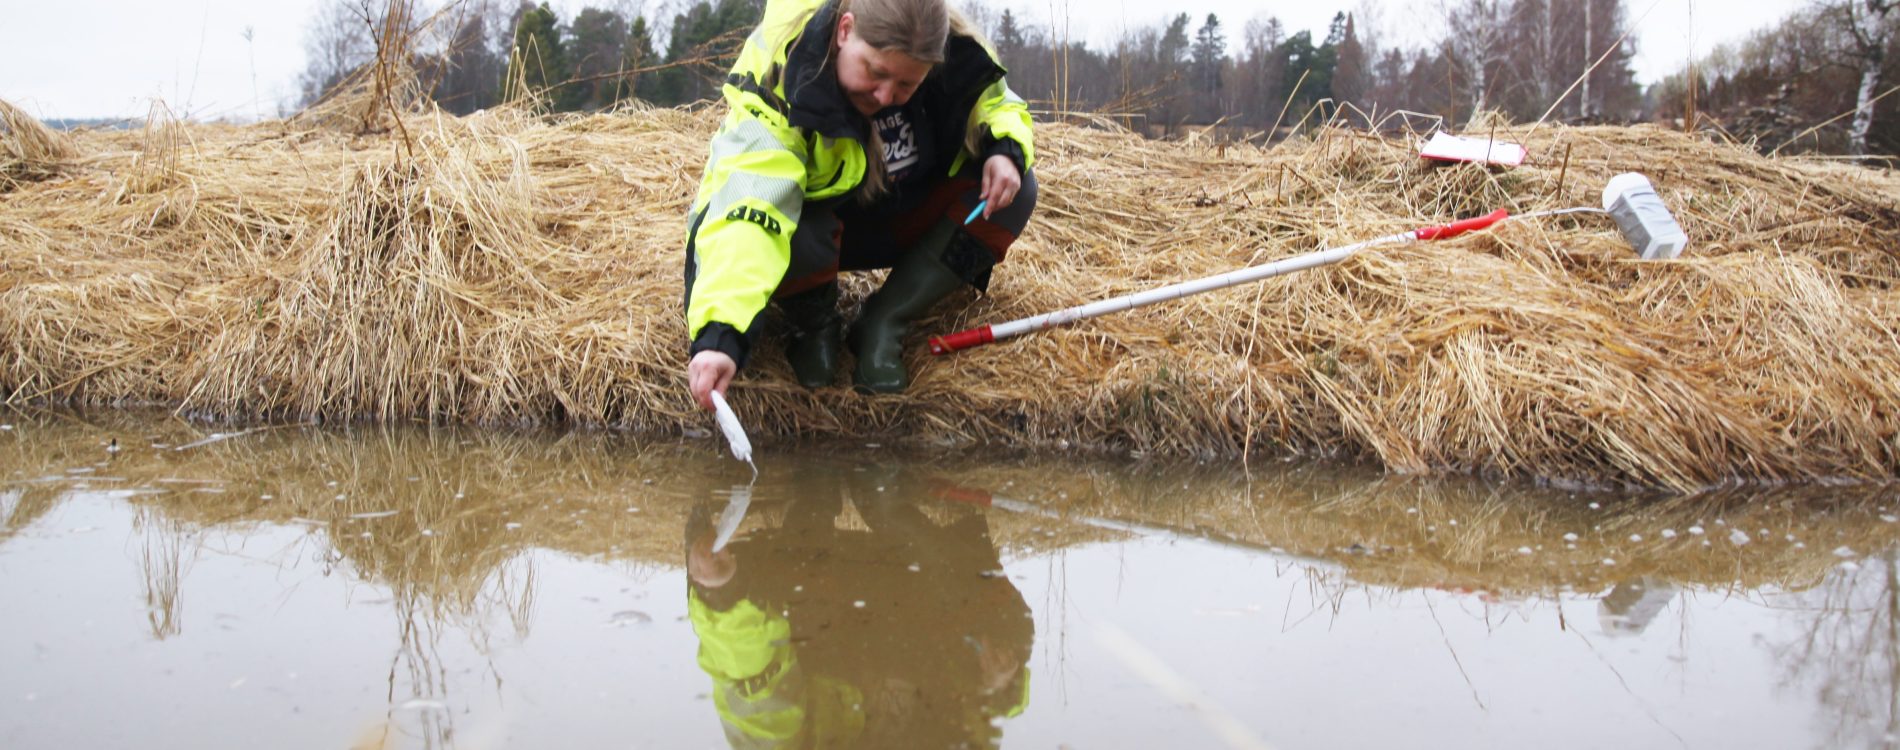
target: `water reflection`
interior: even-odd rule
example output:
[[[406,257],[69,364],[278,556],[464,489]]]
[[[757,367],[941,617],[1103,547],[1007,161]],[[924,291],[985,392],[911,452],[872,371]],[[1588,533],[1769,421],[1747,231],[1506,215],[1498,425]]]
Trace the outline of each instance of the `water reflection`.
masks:
[[[143,537],[141,548],[142,591],[147,611],[147,620],[153,637],[160,640],[180,634],[182,627],[180,585],[188,562],[187,556],[197,550],[199,542],[185,526],[154,509],[147,508],[136,512],[133,529]]]
[[[159,746],[345,746],[368,733],[381,748],[631,744],[655,747],[849,745],[872,747],[1213,745],[1183,695],[1205,708],[1217,697],[1245,731],[1283,747],[1437,745],[1468,737],[1472,746],[1889,746],[1900,731],[1900,587],[1895,576],[1896,494],[1889,488],[1778,488],[1675,497],[1567,492],[1462,479],[1421,479],[1311,466],[1265,469],[986,455],[933,455],[854,446],[766,446],[750,506],[716,554],[726,490],[749,473],[706,442],[470,430],[281,428],[214,440],[188,423],[111,415],[21,423],[0,436],[0,606],[35,615],[0,619],[0,743],[12,747],[126,746],[126,740],[80,719],[105,702]],[[212,716],[259,715],[258,725],[210,729]],[[120,655],[109,677],[79,653]],[[1572,726],[1557,740],[1525,726]]]
[[[1822,717],[1829,747],[1900,747],[1900,564],[1900,553],[1891,551],[1840,566],[1811,594],[1775,596],[1775,605],[1786,608],[1799,625],[1796,638],[1769,647],[1786,670],[1788,687],[1814,689],[1821,703],[1832,709],[1833,717]]]
[[[1640,635],[1678,594],[1674,585],[1662,580],[1646,576],[1620,582],[1598,601],[1599,623],[1605,633],[1616,637]]]
[[[848,747],[999,747],[1001,719],[1019,715],[1027,705],[1033,625],[1028,605],[1004,573],[986,514],[977,506],[923,506],[925,473],[870,465],[847,470],[821,463],[803,465],[785,484],[785,499],[752,508],[766,520],[717,551],[716,504],[697,504],[685,524],[689,614],[699,642],[697,664],[713,680],[713,701],[729,743],[735,748]]]

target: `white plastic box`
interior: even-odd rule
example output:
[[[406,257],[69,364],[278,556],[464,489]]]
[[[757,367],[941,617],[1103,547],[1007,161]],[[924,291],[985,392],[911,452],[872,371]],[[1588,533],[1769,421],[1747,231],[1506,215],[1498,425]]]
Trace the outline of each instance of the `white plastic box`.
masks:
[[[1603,207],[1612,217],[1625,237],[1644,260],[1665,260],[1677,258],[1687,244],[1687,236],[1644,174],[1624,173],[1611,179],[1603,192]]]

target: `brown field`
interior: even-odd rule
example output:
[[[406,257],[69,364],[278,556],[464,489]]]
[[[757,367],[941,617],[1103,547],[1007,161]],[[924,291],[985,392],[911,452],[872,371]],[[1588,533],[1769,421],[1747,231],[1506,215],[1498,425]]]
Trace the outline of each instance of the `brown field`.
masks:
[[[1476,473],[1691,491],[1738,482],[1891,481],[1900,471],[1899,180],[1885,172],[1820,161],[1777,158],[1654,127],[1501,128],[1532,148],[1533,162],[1513,171],[1424,165],[1407,139],[1323,128],[1273,146],[1150,141],[1125,131],[1052,123],[1039,132],[1041,209],[986,297],[961,296],[917,335],[915,385],[901,397],[798,388],[770,338],[732,392],[734,405],[755,435],[875,435],[915,442],[1085,448],[1196,456],[1339,455],[1375,460],[1397,473]],[[417,109],[399,118],[350,115],[344,102],[327,111],[243,127],[178,123],[158,112],[142,131],[53,135],[10,107],[0,107],[0,384],[11,403],[162,404],[189,415],[240,421],[388,421],[608,425],[665,433],[710,425],[684,394],[685,335],[679,310],[684,220],[717,110],[641,110],[553,119],[514,109],[456,118]],[[932,359],[921,339],[1476,214],[1593,205],[1609,176],[1626,170],[1648,173],[1692,238],[1681,261],[1639,262],[1606,218],[1582,217],[1515,222],[1455,241],[1375,250],[1336,265]],[[847,306],[875,287],[874,276],[847,284]]]

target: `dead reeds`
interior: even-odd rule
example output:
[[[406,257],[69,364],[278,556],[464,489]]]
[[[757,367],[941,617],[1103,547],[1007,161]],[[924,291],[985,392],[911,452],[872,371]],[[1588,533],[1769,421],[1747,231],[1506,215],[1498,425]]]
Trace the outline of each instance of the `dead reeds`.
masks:
[[[1575,217],[1518,222],[1453,242],[1374,251],[1341,265],[1114,316],[936,360],[917,350],[912,391],[892,398],[796,387],[770,336],[732,398],[751,431],[1221,456],[1306,454],[1364,456],[1402,473],[1470,472],[1695,490],[1732,482],[1890,481],[1900,470],[1899,179],[1861,167],[1779,158],[1656,128],[1541,128],[1531,146],[1547,159],[1510,172],[1425,166],[1405,139],[1323,127],[1272,148],[1155,142],[1124,132],[1054,124],[1041,129],[1041,208],[986,298],[962,297],[922,332],[956,331],[1505,207],[1521,212],[1592,204],[1611,174],[1643,170],[1659,185],[1693,241],[1683,261],[1639,262],[1606,219]],[[640,109],[552,121],[507,107],[462,119],[386,108],[413,145],[391,150],[393,132],[346,134],[293,120],[246,127],[186,125],[190,146],[149,195],[123,189],[143,168],[141,134],[84,133],[87,164],[63,181],[20,186],[0,208],[0,383],[13,401],[157,402],[212,417],[606,424],[664,433],[703,423],[685,396],[685,338],[679,308],[684,218],[718,111]],[[876,276],[852,276],[846,299],[861,299]]]
[[[75,146],[67,136],[52,130],[28,114],[4,100],[0,100],[0,193],[11,191],[24,182],[45,180],[57,175],[78,155]]]

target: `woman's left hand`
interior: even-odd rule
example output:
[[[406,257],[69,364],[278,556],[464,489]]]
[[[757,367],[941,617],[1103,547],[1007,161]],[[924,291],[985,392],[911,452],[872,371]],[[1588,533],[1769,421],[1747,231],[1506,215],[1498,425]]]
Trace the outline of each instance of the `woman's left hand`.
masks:
[[[1007,156],[997,155],[988,158],[983,168],[980,198],[988,203],[982,216],[987,219],[994,213],[1008,207],[1016,197],[1022,185],[1022,176],[1011,159]]]

